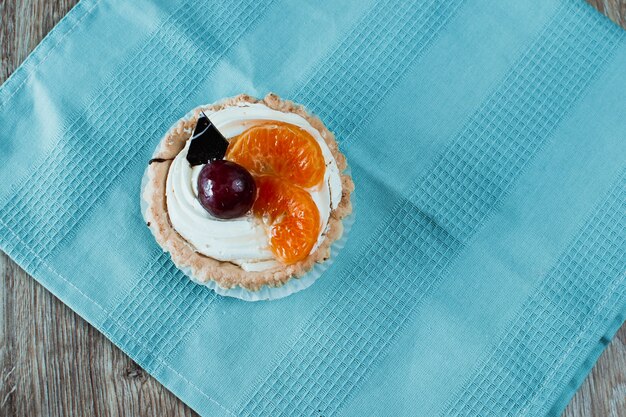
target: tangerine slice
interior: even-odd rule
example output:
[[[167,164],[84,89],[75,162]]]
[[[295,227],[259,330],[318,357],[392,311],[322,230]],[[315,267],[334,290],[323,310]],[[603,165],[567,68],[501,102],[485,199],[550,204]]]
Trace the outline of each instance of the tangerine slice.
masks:
[[[283,178],[296,185],[306,188],[310,188],[322,182],[325,171],[325,161],[320,146],[314,137],[304,129],[291,124],[273,121],[251,127],[230,141],[225,157],[228,160],[238,163],[256,175],[273,175]]]
[[[265,224],[269,226],[269,241],[272,252],[282,262],[286,264],[292,264],[306,258],[317,241],[320,229],[320,215],[317,207],[311,196],[306,190],[273,176],[260,176],[255,179],[258,191],[258,195],[253,207],[254,215],[262,218]]]

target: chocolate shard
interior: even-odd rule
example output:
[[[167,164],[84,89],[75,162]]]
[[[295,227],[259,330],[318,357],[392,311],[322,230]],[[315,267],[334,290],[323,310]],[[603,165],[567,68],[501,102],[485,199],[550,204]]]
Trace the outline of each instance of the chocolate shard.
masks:
[[[170,161],[173,159],[158,158],[154,158],[150,160],[149,159],[148,165],[151,165],[153,163],[161,163],[166,161]]]
[[[205,164],[212,160],[223,159],[228,146],[228,142],[222,134],[217,129],[206,115],[202,113],[198,120],[192,136],[191,141],[187,155],[187,159],[191,166]]]

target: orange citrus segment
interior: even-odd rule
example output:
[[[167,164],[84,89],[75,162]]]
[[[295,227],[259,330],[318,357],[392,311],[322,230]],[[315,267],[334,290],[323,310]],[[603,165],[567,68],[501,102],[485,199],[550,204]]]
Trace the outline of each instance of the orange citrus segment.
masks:
[[[306,258],[317,241],[320,228],[320,216],[317,206],[308,192],[299,187],[273,176],[260,176],[255,179],[258,191],[258,195],[253,207],[253,213],[258,217],[262,218],[269,227],[269,242],[274,255],[282,262],[286,264],[292,264]]]
[[[295,125],[279,122],[269,122],[250,128],[231,140],[226,153],[225,159],[238,163],[256,175],[274,175],[284,179],[291,183],[305,188],[309,188],[320,184],[324,178],[325,168],[325,161],[320,147],[314,137],[305,130]]]

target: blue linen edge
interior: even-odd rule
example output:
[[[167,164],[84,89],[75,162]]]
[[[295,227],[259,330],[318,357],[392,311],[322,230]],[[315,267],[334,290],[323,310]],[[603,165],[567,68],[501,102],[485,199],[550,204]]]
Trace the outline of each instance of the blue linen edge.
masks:
[[[606,331],[587,356],[575,370],[574,375],[569,383],[565,385],[563,392],[559,395],[548,409],[547,416],[552,417],[560,417],[568,405],[571,400],[582,385],[600,357],[615,335],[624,323],[626,323],[626,302],[621,308],[614,320],[609,324]]]
[[[16,94],[26,81],[28,80],[29,72],[34,70],[46,57],[44,54],[52,53],[55,48],[63,41],[64,37],[70,34],[81,22],[85,18],[90,14],[100,0],[81,0],[63,17],[28,55],[24,61],[13,71],[0,87],[2,101],[0,101],[0,109],[10,99],[12,95]]]

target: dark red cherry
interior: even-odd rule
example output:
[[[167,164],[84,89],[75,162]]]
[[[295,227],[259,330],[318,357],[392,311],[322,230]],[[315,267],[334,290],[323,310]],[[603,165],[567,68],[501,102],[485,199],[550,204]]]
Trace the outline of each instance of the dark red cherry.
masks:
[[[243,216],[251,209],[257,194],[255,181],[249,172],[239,164],[224,160],[212,160],[202,168],[198,178],[198,197],[201,204],[212,216],[222,219],[231,219]]]

